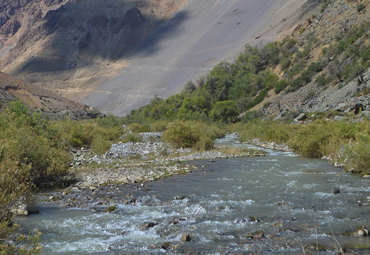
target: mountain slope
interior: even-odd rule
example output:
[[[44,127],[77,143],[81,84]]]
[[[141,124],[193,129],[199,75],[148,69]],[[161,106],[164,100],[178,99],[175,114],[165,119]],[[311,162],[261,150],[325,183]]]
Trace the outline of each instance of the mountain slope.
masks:
[[[285,19],[293,19],[293,15],[304,1],[261,1],[257,0],[249,1],[198,1],[192,0],[180,12],[179,17],[161,27],[144,42],[133,57],[128,60],[129,65],[115,78],[98,87],[81,101],[87,104],[92,105],[104,111],[112,112],[119,116],[148,103],[156,95],[165,98],[181,91],[186,82],[208,73],[214,65],[222,60],[229,60],[234,59],[247,43],[254,44],[265,43],[276,38],[276,33],[281,31],[286,23]]]
[[[1,29],[8,31],[2,33],[2,57],[0,61],[0,70],[30,82],[61,93],[71,99],[91,105],[103,111],[121,115],[148,102],[156,94],[161,97],[166,97],[180,91],[185,83],[207,73],[215,64],[224,59],[231,60],[243,49],[245,43],[258,44],[273,40],[284,29],[292,26],[304,0],[278,0],[274,1],[258,0],[218,0],[214,1],[202,0],[158,0],[124,1],[120,0],[94,1],[46,0],[42,1],[28,0],[23,2],[23,7],[8,12],[9,19],[4,21]],[[35,19],[28,18],[17,22],[21,16],[16,13],[40,8]]]
[[[40,110],[47,115],[53,117],[63,117],[68,114],[72,118],[79,118],[94,117],[98,112],[93,108],[74,102],[56,94],[39,87],[36,85],[29,84],[26,82],[10,76],[0,72],[0,106],[4,106],[9,102],[20,99],[32,109]]]
[[[369,81],[370,77],[370,46],[369,35],[370,23],[369,0],[344,2],[339,0],[332,0],[330,4],[307,20],[298,25],[291,37],[296,43],[297,51],[291,58],[292,65],[286,71],[274,70],[284,79],[294,86],[294,80],[288,75],[302,62],[306,67],[301,72],[305,71],[311,64],[321,63],[322,69],[314,74],[307,85],[293,91],[290,87],[283,91],[279,95],[268,98],[252,110],[261,110],[265,117],[279,118],[289,112],[322,112],[335,109],[347,112],[356,108],[356,113],[360,107],[363,110],[370,111]],[[300,60],[297,55],[306,51],[308,52],[307,56]]]

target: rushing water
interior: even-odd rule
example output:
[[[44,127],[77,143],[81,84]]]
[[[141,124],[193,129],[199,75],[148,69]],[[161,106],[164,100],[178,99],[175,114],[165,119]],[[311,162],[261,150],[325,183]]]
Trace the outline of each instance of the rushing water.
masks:
[[[118,209],[110,213],[78,210],[41,205],[40,214],[19,220],[22,226],[28,229],[38,228],[43,234],[41,240],[45,254],[211,254],[303,254],[303,248],[316,243],[330,249],[322,254],[336,254],[337,241],[343,247],[356,244],[370,247],[369,237],[349,237],[341,234],[359,227],[370,226],[370,209],[368,205],[359,206],[359,201],[366,203],[366,197],[370,195],[370,180],[346,173],[342,170],[333,167],[324,160],[303,158],[289,153],[269,151],[269,157],[244,158],[193,162],[203,170],[195,170],[191,174],[164,179],[146,184],[145,191],[137,191],[138,201],[135,205],[117,205]],[[229,136],[217,143],[235,143],[235,137]],[[257,231],[264,231],[264,238],[254,234],[255,238],[248,238],[248,234]],[[192,240],[188,242],[180,241],[185,233],[189,234]],[[340,194],[333,194],[333,188],[340,189]],[[361,254],[370,254],[370,250],[360,250]],[[155,223],[146,229],[144,223]],[[256,222],[253,217],[261,219]],[[247,146],[241,144],[235,146]]]

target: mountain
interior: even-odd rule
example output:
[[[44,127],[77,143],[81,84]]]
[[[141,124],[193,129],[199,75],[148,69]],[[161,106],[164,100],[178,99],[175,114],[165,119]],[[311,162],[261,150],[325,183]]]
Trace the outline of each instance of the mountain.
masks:
[[[138,107],[147,103],[156,95],[160,97],[167,97],[180,91],[187,81],[206,74],[220,61],[234,59],[247,43],[257,45],[271,41],[288,33],[301,15],[301,7],[305,0],[233,0],[157,0],[153,1],[145,0],[128,1],[116,0],[0,0],[0,57],[0,70],[30,83],[39,85],[48,90],[60,93],[70,99],[95,107],[104,112],[123,115]]]
[[[278,119],[284,117],[289,112],[299,113],[304,112],[326,112],[332,110],[344,112],[351,112],[370,111],[370,40],[370,21],[370,0],[356,1],[348,1],[332,0],[314,12],[312,16],[298,24],[290,37],[295,43],[291,49],[295,49],[294,53],[289,57],[290,63],[284,71],[281,65],[273,71],[288,82],[289,86],[276,95],[270,90],[270,95],[261,103],[251,110],[260,110],[265,117]],[[305,85],[294,88],[295,83],[294,78],[308,74],[309,68],[319,64],[320,68],[316,69],[310,76]]]
[[[40,111],[45,115],[55,118],[63,118],[68,115],[73,119],[80,118],[89,118],[96,117],[98,113],[96,110],[91,107],[74,102],[47,90],[10,76],[0,72],[0,106],[3,106],[12,101],[19,99],[23,101],[31,109]]]

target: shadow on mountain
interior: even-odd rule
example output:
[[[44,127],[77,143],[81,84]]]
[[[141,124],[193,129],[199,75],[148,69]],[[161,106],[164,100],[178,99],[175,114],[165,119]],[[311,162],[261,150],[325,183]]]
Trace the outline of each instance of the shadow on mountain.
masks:
[[[189,16],[187,12],[183,11],[177,13],[173,18],[169,20],[164,22],[163,24],[159,26],[157,30],[150,34],[140,46],[135,53],[141,54],[144,56],[148,56],[152,55],[161,48],[160,43],[163,40],[169,40],[175,37],[182,32],[180,26]]]
[[[97,59],[112,61],[116,61],[128,56],[133,56],[137,54],[151,55],[159,49],[161,40],[175,37],[179,32],[180,25],[186,20],[188,16],[186,12],[180,12],[170,19],[158,19],[153,15],[144,17],[140,11],[133,2],[129,2],[121,3],[119,8],[109,8],[109,1],[106,5],[107,8],[102,13],[101,6],[89,6],[89,11],[85,11],[86,6],[80,1],[76,1],[67,4],[47,13],[44,18],[44,22],[42,26],[31,30],[21,38],[19,46],[25,48],[30,47],[30,42],[34,43],[40,40],[44,40],[42,49],[34,56],[20,66],[16,72],[26,74],[41,72],[49,72],[70,70],[82,65],[85,66],[91,64]],[[41,33],[45,37],[40,37]]]

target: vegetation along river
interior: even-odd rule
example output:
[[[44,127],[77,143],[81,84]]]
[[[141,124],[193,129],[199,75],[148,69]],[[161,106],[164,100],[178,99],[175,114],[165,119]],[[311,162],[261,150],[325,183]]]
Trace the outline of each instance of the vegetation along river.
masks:
[[[369,254],[370,240],[368,236],[358,237],[349,234],[370,227],[370,208],[366,197],[370,195],[370,180],[357,175],[352,175],[332,166],[324,160],[304,158],[287,152],[268,151],[268,157],[257,157],[217,160],[213,163],[208,160],[192,162],[200,168],[189,174],[172,177],[148,183],[141,189],[137,188],[140,184],[133,185],[130,192],[139,198],[135,203],[117,205],[117,209],[110,213],[61,208],[44,204],[40,204],[40,214],[17,219],[25,229],[38,228],[43,234],[41,238],[44,254],[232,254],[336,254],[341,248],[361,254]],[[216,143],[234,144],[238,146],[251,146],[237,143],[235,136],[227,136]],[[335,195],[333,189],[337,189],[341,192]],[[127,188],[121,191],[126,196]]]

